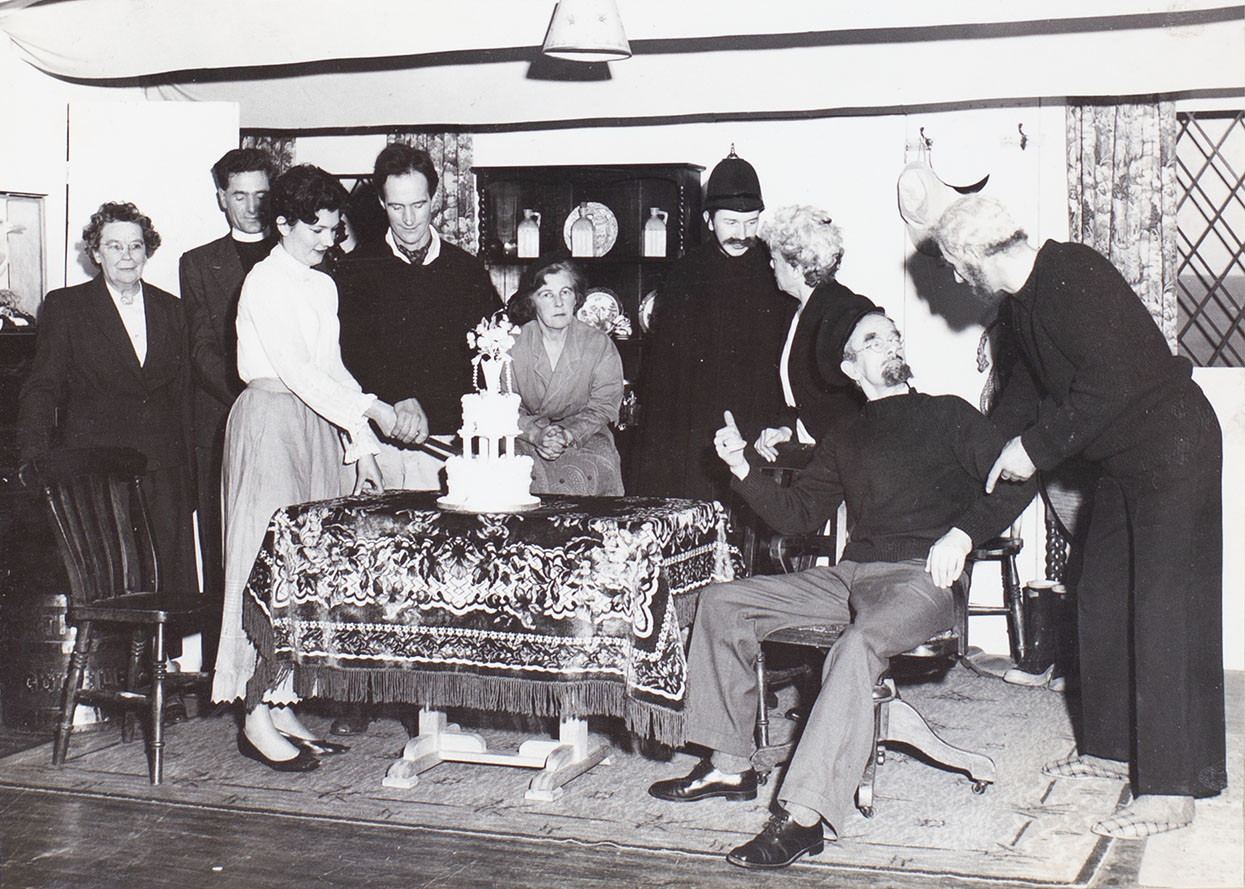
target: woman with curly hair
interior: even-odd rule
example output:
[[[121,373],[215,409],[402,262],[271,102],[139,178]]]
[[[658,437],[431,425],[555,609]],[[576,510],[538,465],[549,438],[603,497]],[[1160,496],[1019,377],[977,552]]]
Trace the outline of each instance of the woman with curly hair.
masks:
[[[800,305],[790,327],[779,366],[787,408],[774,426],[762,430],[754,446],[758,453],[771,462],[777,457],[777,445],[790,441],[812,445],[856,414],[865,401],[858,388],[840,370],[841,355],[822,355],[818,347],[820,341],[841,342],[843,330],[850,331],[864,314],[881,311],[871,300],[848,289],[835,279],[843,256],[842,233],[825,211],[804,204],[779,208],[762,226],[759,236],[768,244],[778,288],[796,298]]]
[[[375,456],[380,447],[368,421],[374,421],[383,434],[414,442],[409,425],[392,406],[363,391],[341,362],[336,288],[330,276],[315,269],[336,241],[347,196],[339,183],[317,166],[299,165],[280,175],[269,194],[279,241],[267,258],[256,264],[244,281],[236,315],[238,377],[248,385],[231,408],[226,428],[223,464],[223,502],[225,569],[225,603],[211,698],[222,703],[246,697],[249,706],[244,726],[236,738],[239,752],[278,771],[307,771],[319,765],[317,754],[341,753],[346,747],[317,738],[295,715],[292,706],[298,699],[290,677],[270,688],[255,687],[257,653],[242,627],[243,591],[272,514],[295,503],[384,489]]]
[[[145,263],[162,241],[151,220],[132,203],[102,203],[82,232],[86,253],[100,270],[90,282],[49,292],[39,313],[35,359],[20,396],[18,428],[22,459],[32,459],[55,448],[130,447],[148,458],[142,485],[148,502],[160,571],[161,593],[191,602],[198,594],[193,542],[191,486],[188,457],[190,371],[184,314],[178,298],[142,280]]]

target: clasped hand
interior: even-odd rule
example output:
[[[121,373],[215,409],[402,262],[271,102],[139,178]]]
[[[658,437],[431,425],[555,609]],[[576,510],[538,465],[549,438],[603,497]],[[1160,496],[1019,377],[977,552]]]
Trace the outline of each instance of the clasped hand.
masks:
[[[555,423],[545,427],[539,440],[535,445],[538,453],[542,458],[548,461],[557,460],[567,448],[573,444],[571,436],[563,427]]]

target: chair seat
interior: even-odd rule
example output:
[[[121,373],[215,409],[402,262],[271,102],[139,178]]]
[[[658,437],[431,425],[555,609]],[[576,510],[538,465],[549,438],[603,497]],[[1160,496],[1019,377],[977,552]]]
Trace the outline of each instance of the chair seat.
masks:
[[[90,621],[153,624],[188,620],[205,616],[213,609],[209,604],[186,605],[183,600],[175,600],[153,593],[134,593],[125,595],[95,600],[87,604],[68,603],[66,617],[69,622]]]

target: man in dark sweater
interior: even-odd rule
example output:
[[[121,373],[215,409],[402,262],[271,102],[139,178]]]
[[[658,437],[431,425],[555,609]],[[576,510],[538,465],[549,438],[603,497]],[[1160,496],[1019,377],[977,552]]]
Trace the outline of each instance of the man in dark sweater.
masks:
[[[221,512],[221,469],[225,424],[232,403],[243,388],[236,369],[236,306],[244,278],[256,263],[267,257],[276,241],[265,206],[274,168],[267,154],[259,149],[231,149],[211,168],[218,204],[229,224],[229,234],[183,253],[179,266],[181,303],[186,315],[194,382],[193,429],[197,500],[196,505],[204,592],[213,602],[223,602],[224,589]]]
[[[783,803],[758,836],[727,855],[728,861],[743,867],[782,867],[823,848],[823,820],[835,831],[841,829],[872,751],[873,714],[872,689],[890,659],[953,625],[951,584],[962,574],[968,552],[1009,525],[1033,497],[1032,486],[1009,486],[988,497],[983,488],[992,460],[1003,440],[995,427],[969,404],[954,396],[928,396],[912,392],[900,337],[892,321],[875,308],[849,303],[840,310],[856,314],[855,324],[831,322],[825,329],[839,331],[837,343],[827,343],[822,355],[842,354],[840,370],[859,385],[868,402],[838,435],[826,437],[790,487],[784,488],[752,471],[744,455],[745,441],[729,412],[715,437],[716,451],[736,478],[734,486],[765,521],[782,533],[807,533],[821,527],[842,500],[846,502],[851,539],[839,564],[782,576],[756,576],[709,588],[700,597],[689,656],[688,739],[713,751],[688,776],[654,783],[651,795],[683,803],[716,796],[732,799],[755,799],[757,779],[751,764],[757,690],[752,666],[762,639],[776,629],[820,623],[850,624],[824,661],[821,689],[776,797]]]
[[[1224,689],[1222,662],[1222,437],[1214,411],[1191,375],[1190,362],[1174,355],[1146,308],[1111,262],[1086,245],[1048,241],[1037,250],[999,202],[973,195],[959,200],[944,212],[936,230],[939,247],[960,278],[991,298],[1005,295],[1000,316],[1007,319],[1018,355],[990,416],[1010,438],[994,462],[988,483],[1021,481],[1079,455],[1097,466],[1103,477],[1094,490],[1077,586],[1081,717],[1076,752],[1043,768],[1054,778],[1114,777],[1133,781],[1134,798],[1126,807],[1093,825],[1096,834],[1133,839],[1188,825],[1194,816],[1194,797],[1214,796],[1226,785]]]
[[[674,265],[658,291],[647,341],[639,391],[640,419],[631,475],[626,481],[628,493],[727,501],[730,476],[714,456],[709,444],[724,409],[731,408],[744,432],[754,437],[784,402],[777,364],[797,302],[777,288],[768,248],[755,236],[763,204],[758,176],[750,164],[732,152],[713,169],[706,188],[704,217],[712,238]]]
[[[395,142],[381,151],[375,162],[373,182],[390,224],[382,240],[361,244],[337,263],[333,272],[339,291],[340,338],[343,362],[364,389],[391,403],[423,434],[446,440],[454,435],[461,422],[461,396],[472,390],[470,354],[465,334],[502,305],[484,265],[468,252],[442,239],[431,223],[439,176],[428,152]],[[439,473],[444,461],[425,450],[383,443],[378,459],[386,487],[425,490],[440,489]]]

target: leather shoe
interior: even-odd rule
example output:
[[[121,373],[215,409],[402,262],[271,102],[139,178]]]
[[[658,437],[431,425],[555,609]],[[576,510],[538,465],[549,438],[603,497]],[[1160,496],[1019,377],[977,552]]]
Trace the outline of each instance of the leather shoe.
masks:
[[[247,736],[244,731],[239,731],[237,738],[238,751],[244,756],[261,763],[276,771],[285,772],[304,772],[313,770],[319,767],[320,761],[310,750],[301,746],[296,757],[286,760],[273,760],[266,756]]]
[[[281,735],[293,744],[301,749],[305,749],[316,755],[332,755],[345,753],[350,750],[350,746],[325,739],[310,739],[297,736],[278,730]]]
[[[702,759],[686,777],[655,782],[649,789],[649,794],[658,799],[677,802],[688,802],[715,797],[741,801],[754,800],[757,795],[757,774],[755,769],[749,769],[737,775],[727,776],[715,769],[709,759]]]
[[[820,822],[808,827],[803,826],[794,821],[785,809],[778,807],[757,837],[731,851],[726,857],[729,863],[745,868],[774,869],[788,866],[804,855],[816,855],[824,850],[823,830]]]

